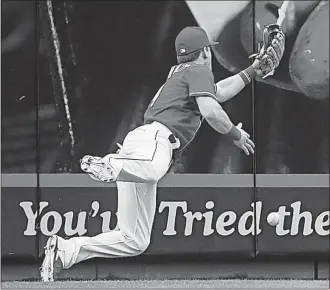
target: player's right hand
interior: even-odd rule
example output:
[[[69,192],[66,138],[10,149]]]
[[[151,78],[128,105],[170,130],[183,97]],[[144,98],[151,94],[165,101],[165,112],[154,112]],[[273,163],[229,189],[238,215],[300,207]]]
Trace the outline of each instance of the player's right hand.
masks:
[[[235,127],[241,132],[241,136],[240,140],[234,141],[233,141],[236,146],[244,151],[246,155],[250,155],[250,153],[254,154],[254,151],[255,145],[251,139],[249,139],[250,135],[242,129],[242,123],[240,123]]]

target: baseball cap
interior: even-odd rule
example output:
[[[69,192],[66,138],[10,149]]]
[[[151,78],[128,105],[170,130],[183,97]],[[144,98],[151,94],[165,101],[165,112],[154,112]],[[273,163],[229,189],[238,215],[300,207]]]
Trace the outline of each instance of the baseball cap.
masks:
[[[188,54],[203,48],[203,47],[210,46],[218,44],[218,42],[210,42],[206,33],[205,30],[200,27],[196,27],[192,26],[193,27],[187,27],[182,30],[177,36],[175,42],[176,54],[179,56]]]

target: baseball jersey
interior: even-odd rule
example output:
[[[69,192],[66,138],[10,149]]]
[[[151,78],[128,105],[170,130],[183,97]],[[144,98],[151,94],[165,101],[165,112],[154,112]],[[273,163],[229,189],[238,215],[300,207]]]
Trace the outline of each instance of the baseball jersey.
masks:
[[[165,83],[158,91],[150,103],[145,113],[144,118],[145,125],[156,121],[166,126],[180,141],[181,145],[180,150],[186,147],[192,141],[201,125],[203,118],[199,110],[195,97],[200,96],[211,97],[216,99],[216,86],[214,82],[214,77],[212,71],[207,67],[202,65],[191,63],[187,63],[177,65],[172,67]]]

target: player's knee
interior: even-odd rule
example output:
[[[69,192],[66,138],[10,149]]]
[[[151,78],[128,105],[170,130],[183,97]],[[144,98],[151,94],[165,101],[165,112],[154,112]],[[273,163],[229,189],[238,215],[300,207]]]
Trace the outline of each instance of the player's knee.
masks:
[[[141,236],[133,235],[129,235],[125,234],[126,238],[129,240],[128,244],[131,250],[131,255],[133,256],[137,256],[145,252],[148,247],[150,243],[150,236],[145,236],[142,238]]]
[[[141,254],[146,251],[150,243],[150,239],[144,239],[143,241],[139,241],[137,244],[137,250],[138,254]]]
[[[142,238],[133,237],[132,236],[133,240],[132,248],[134,248],[135,255],[139,255],[146,251],[150,243],[150,237],[146,237]]]

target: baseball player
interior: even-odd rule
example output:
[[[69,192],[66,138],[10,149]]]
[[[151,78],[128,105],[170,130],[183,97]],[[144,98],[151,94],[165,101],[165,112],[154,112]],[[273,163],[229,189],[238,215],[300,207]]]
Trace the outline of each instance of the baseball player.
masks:
[[[263,76],[274,70],[283,55],[284,45],[284,36],[278,33],[267,50],[254,61],[253,65],[238,74],[223,80],[215,84],[211,66],[211,46],[217,44],[210,42],[205,31],[198,27],[186,27],[178,35],[175,42],[178,64],[171,68],[166,81],[158,91],[150,103],[144,115],[144,124],[128,133],[117,153],[102,157],[85,156],[81,161],[81,169],[94,179],[105,182],[116,182],[118,191],[118,224],[115,230],[97,235],[93,237],[76,237],[69,239],[64,239],[58,236],[53,236],[49,238],[45,247],[45,256],[41,269],[41,276],[43,281],[52,281],[57,279],[61,269],[68,269],[79,262],[96,257],[113,258],[136,256],[144,252],[149,245],[156,206],[156,195],[157,183],[167,172],[171,164],[174,152],[185,148],[194,138],[204,119],[219,133],[224,134],[248,155],[254,152],[254,144],[247,133],[242,129],[242,124],[234,126],[220,104],[233,97],[245,87],[254,77]]]

